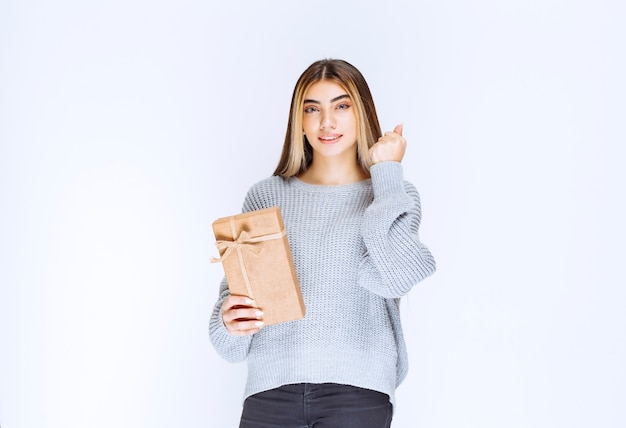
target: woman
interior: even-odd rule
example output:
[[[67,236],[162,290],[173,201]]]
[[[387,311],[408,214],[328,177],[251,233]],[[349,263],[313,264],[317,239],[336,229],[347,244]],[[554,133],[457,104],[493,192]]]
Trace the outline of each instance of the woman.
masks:
[[[382,135],[372,97],[366,81],[356,68],[343,60],[321,60],[312,64],[300,77],[294,89],[283,151],[274,175],[252,186],[243,203],[243,212],[279,205],[281,209],[306,307],[305,319],[264,327],[262,308],[256,308],[248,297],[230,295],[224,279],[211,319],[210,337],[218,353],[231,362],[248,361],[248,376],[240,428],[317,427],[390,427],[395,389],[406,375],[408,361],[400,322],[399,299],[417,283],[435,271],[435,262],[430,252],[419,240],[418,231],[421,215],[419,196],[414,186],[404,180],[401,163],[406,147],[401,125]]]

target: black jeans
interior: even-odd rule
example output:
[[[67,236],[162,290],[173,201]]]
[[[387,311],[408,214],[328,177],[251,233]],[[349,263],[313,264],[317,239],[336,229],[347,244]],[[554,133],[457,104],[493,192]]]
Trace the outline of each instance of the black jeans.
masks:
[[[390,428],[392,416],[392,406],[387,395],[376,391],[351,386],[328,383],[320,384],[303,383],[284,386],[250,396],[245,400],[239,428]]]

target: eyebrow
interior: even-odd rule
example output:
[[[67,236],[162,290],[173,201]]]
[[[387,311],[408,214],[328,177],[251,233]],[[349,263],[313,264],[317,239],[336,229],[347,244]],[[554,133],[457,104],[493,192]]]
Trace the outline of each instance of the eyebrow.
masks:
[[[348,94],[344,94],[339,96],[338,96],[330,100],[331,103],[333,103],[339,100],[346,98],[350,98]],[[306,99],[302,102],[305,103],[310,103],[321,104],[321,102],[316,100],[310,99]]]

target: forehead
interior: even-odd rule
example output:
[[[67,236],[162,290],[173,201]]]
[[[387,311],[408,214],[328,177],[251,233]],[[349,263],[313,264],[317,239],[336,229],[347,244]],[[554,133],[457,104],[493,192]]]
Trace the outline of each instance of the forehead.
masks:
[[[329,101],[339,96],[344,95],[349,95],[348,91],[344,87],[337,83],[333,81],[327,80],[322,80],[312,84],[306,91],[304,95],[305,99],[315,100],[320,102]]]

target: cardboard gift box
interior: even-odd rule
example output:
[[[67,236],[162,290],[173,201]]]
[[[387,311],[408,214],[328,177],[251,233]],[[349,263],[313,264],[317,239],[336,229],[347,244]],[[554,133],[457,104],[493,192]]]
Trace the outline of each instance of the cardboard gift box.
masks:
[[[244,295],[252,298],[264,313],[263,320],[267,325],[304,318],[305,308],[297,275],[279,207],[273,207],[221,218],[214,221],[212,225],[221,259],[213,259],[222,263],[230,292],[234,295]]]

